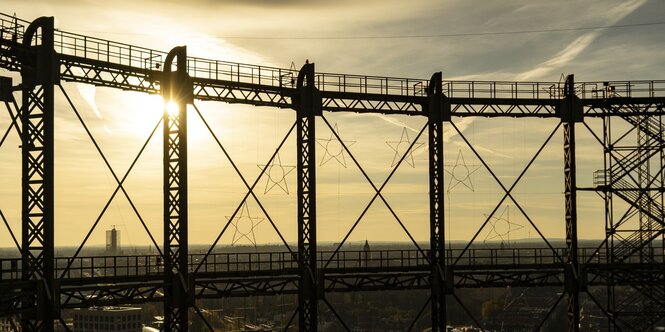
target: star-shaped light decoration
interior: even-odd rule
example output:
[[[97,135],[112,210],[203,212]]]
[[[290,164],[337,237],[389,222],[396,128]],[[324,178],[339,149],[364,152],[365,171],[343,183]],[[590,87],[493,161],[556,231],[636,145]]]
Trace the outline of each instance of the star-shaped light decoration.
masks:
[[[509,204],[503,210],[499,216],[493,216],[489,221],[489,231],[484,240],[484,242],[489,241],[496,239],[500,239],[503,247],[506,241],[510,243],[510,234],[516,231],[520,230],[524,228],[524,226],[510,221],[510,215]],[[489,215],[485,215],[486,218]]]
[[[446,173],[450,174],[450,180],[448,185],[447,192],[449,192],[457,186],[461,184],[468,189],[473,192],[474,190],[473,184],[471,180],[471,175],[475,173],[480,167],[480,165],[472,165],[466,164],[461,150],[459,150],[456,160],[454,164],[449,164],[445,165],[447,169],[445,169]]]
[[[242,206],[240,210],[240,214],[235,216],[235,217],[231,224],[235,229],[233,236],[232,243],[230,244],[234,245],[242,239],[244,238],[256,247],[256,240],[254,230],[265,219],[260,217],[254,217],[250,214],[247,202],[245,201]],[[232,217],[226,216],[227,221]]]
[[[289,194],[288,186],[286,180],[287,175],[293,171],[297,167],[290,165],[283,165],[280,156],[278,152],[276,156],[269,165],[257,165],[262,171],[265,169],[265,173],[267,176],[266,184],[264,194],[266,194],[275,187],[280,188],[284,193]]]
[[[316,139],[317,143],[324,149],[324,153],[320,166],[322,166],[334,159],[341,165],[346,169],[345,152],[343,145],[342,147],[342,142],[335,137],[334,133],[331,132],[330,138],[326,139]],[[356,141],[344,141],[345,145],[348,147],[352,146]],[[336,122],[333,127],[334,132],[339,133],[338,127]]]
[[[407,150],[411,145],[412,141],[410,141],[406,127],[404,127],[399,141],[387,141],[386,143],[390,148],[394,150],[395,154],[391,163],[391,168],[395,167],[404,154],[405,155],[404,160],[407,164],[414,168],[415,168],[415,164],[413,156],[413,153],[425,144],[421,142],[414,143],[412,149],[408,151]]]

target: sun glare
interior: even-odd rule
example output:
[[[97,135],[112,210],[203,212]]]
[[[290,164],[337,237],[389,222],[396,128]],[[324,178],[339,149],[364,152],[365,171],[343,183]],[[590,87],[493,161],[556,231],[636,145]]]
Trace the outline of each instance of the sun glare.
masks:
[[[179,108],[178,104],[172,101],[169,101],[165,103],[165,109],[168,114],[172,117],[177,115],[179,112]]]

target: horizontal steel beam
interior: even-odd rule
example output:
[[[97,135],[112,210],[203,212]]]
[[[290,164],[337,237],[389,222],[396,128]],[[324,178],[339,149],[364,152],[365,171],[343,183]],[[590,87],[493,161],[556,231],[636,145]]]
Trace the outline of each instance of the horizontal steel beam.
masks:
[[[56,45],[61,77],[64,81],[92,84],[98,86],[157,94],[162,80],[162,68],[166,53],[159,51],[60,31],[56,31]],[[189,73],[194,84],[195,99],[294,109],[294,97],[297,93],[293,79],[297,73],[289,69],[285,69],[188,57],[187,61]],[[450,99],[452,116],[515,117],[558,117],[557,108],[561,101],[561,84],[554,82],[465,81],[443,81],[443,94]],[[423,107],[427,102],[425,91],[428,80],[420,79],[325,73],[316,73],[315,85],[321,92],[323,110],[333,112],[347,112],[416,115],[424,115]],[[607,110],[625,105],[648,104],[660,105],[660,112],[665,99],[665,81],[620,81],[616,82],[581,82],[576,85],[576,90],[587,109],[585,116],[608,116],[619,115]],[[20,71],[22,64],[20,58],[29,55],[31,51],[26,49],[9,34],[3,34],[0,38],[0,67],[12,71]]]

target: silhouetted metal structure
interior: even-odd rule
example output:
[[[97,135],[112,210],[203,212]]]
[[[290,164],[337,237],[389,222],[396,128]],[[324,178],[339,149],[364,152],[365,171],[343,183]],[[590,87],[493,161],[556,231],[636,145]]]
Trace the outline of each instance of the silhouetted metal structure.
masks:
[[[430,197],[430,263],[432,268],[431,275],[432,331],[446,330],[446,296],[451,287],[446,283],[452,281],[446,275],[445,243],[444,198],[444,169],[443,164],[444,156],[443,131],[444,121],[450,121],[450,105],[446,100],[442,90],[442,75],[440,72],[433,75],[427,92],[429,99],[428,106],[429,160],[429,167],[430,181],[429,185]]]
[[[577,232],[577,200],[575,150],[575,123],[583,121],[583,111],[581,102],[574,92],[574,80],[573,75],[569,75],[564,84],[564,98],[561,106],[561,110],[564,133],[564,182],[566,234],[566,253],[565,290],[568,295],[568,331],[578,330],[580,325],[580,290],[583,286],[579,277],[578,241]]]
[[[187,105],[193,101],[191,81],[187,72],[187,56],[186,47],[182,46],[173,49],[167,56],[164,63],[161,92],[167,105],[163,120],[163,169],[164,173],[163,196],[164,222],[165,286],[164,329],[168,331],[186,331],[189,319],[188,312],[190,304],[188,246],[187,143]],[[172,71],[173,59],[177,60],[176,71]]]
[[[20,314],[24,331],[52,331],[62,309],[108,304],[164,302],[166,330],[187,331],[190,309],[203,318],[196,299],[230,296],[298,294],[298,329],[316,332],[319,301],[328,306],[345,328],[349,329],[326,299],[326,292],[413,289],[429,289],[433,331],[446,330],[446,300],[460,301],[454,289],[469,287],[561,286],[561,296],[536,328],[541,326],[564,296],[568,299],[568,331],[580,329],[580,295],[589,296],[608,319],[608,330],[643,330],[665,317],[665,288],[663,194],[665,160],[662,119],[665,102],[665,81],[605,82],[575,83],[571,74],[564,82],[511,82],[443,81],[439,72],[429,80],[316,73],[313,64],[305,64],[296,76],[292,70],[188,57],[184,46],[167,53],[53,29],[53,18],[39,18],[32,23],[1,14],[0,19],[0,68],[21,73],[21,84],[14,87],[9,79],[0,80],[0,95],[22,140],[23,201],[21,259],[0,259],[0,316]],[[58,85],[118,184],[113,196],[122,191],[147,231],[144,221],[122,185],[137,159],[121,179],[116,175],[59,80],[163,95],[176,106],[164,112],[164,244],[159,255],[80,257],[80,250],[101,218],[101,214],[72,258],[54,258],[53,225],[53,145],[54,87]],[[294,109],[297,119],[266,165],[270,164],[295,126],[297,138],[297,195],[298,253],[293,253],[261,204],[261,208],[290,252],[278,253],[222,254],[211,252],[229,223],[205,255],[191,255],[187,249],[187,106],[197,99]],[[506,193],[485,223],[506,199],[512,200],[519,211],[535,226],[511,192],[555,133],[563,126],[566,248],[553,248],[536,227],[547,248],[481,249],[471,247],[471,242],[463,249],[445,249],[444,211],[443,126],[451,126]],[[322,111],[417,115],[429,119],[411,145],[411,149],[426,128],[429,135],[430,243],[428,251],[420,248],[381,192],[407,154],[408,150],[380,187],[372,181],[327,120]],[[316,119],[322,119],[376,192],[371,202],[381,199],[418,249],[410,251],[373,251],[371,256],[340,250],[351,231],[333,252],[317,251],[315,129]],[[561,121],[510,187],[505,186],[452,120],[455,116],[556,118]],[[578,248],[576,195],[579,190],[597,191],[606,204],[606,241],[598,248]],[[605,149],[605,168],[596,172],[593,189],[576,187],[575,129],[585,126]],[[590,286],[607,288],[608,301],[603,305],[587,290]],[[603,120],[602,138],[584,122],[589,117]],[[241,205],[252,193],[258,179],[251,185],[229,159],[248,190]],[[615,119],[623,119],[628,126],[615,134]],[[618,216],[615,204],[620,200],[630,207]],[[17,90],[23,95],[20,110],[12,94]],[[639,218],[638,228],[627,226],[630,218]],[[629,133],[637,133],[637,141],[624,139]],[[221,141],[214,139],[227,156]],[[210,129],[195,105],[196,112]]]
[[[34,304],[38,308],[31,315],[27,314],[22,316],[21,324],[24,331],[48,330],[54,318],[58,316],[57,305],[54,301],[58,293],[54,283],[54,163],[54,85],[59,83],[54,47],[54,19],[43,17],[34,21],[26,30],[22,38],[23,49],[31,55],[22,55],[21,75],[22,81],[22,104],[20,114],[23,135],[22,144],[22,190],[22,241],[23,279],[36,282],[34,297],[29,301],[22,304],[29,306]]]

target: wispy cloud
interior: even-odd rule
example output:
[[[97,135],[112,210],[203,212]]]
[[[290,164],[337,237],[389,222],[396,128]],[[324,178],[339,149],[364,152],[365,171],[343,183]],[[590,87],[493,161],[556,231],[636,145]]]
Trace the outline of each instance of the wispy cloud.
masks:
[[[489,154],[507,159],[513,159],[513,157],[509,155],[504,154],[496,151],[497,150],[490,149],[478,144],[475,144],[474,146],[477,150],[488,153]]]
[[[97,105],[95,100],[96,94],[96,89],[94,85],[82,84],[76,84],[77,88],[81,97],[88,103],[90,107],[98,118],[102,118],[101,113]]]
[[[377,117],[384,121],[399,127],[407,128],[406,129],[415,133],[419,133],[420,129],[419,128],[415,128],[403,122],[391,117],[378,114],[372,114],[372,115]],[[423,136],[427,136],[427,132],[423,132]]]
[[[452,140],[457,136],[459,136],[458,132],[451,126],[445,126],[444,129],[443,138],[444,144],[454,144],[460,147],[466,147],[466,143],[465,143],[460,139]],[[474,121],[475,118],[465,117],[458,121],[454,121],[456,126],[462,133],[467,130]],[[501,153],[476,143],[474,146],[477,150],[493,155],[498,156],[504,158],[512,158],[511,156]]]
[[[518,75],[517,79],[522,81],[535,79],[544,77],[549,74],[554,70],[563,66],[575,58],[583,51],[597,38],[598,34],[597,32],[593,32],[581,36],[576,39],[563,50],[548,60],[542,63],[535,68]]]
[[[602,34],[602,30],[599,30],[587,33],[577,38],[561,51],[539,65],[532,69],[522,73],[517,76],[518,80],[532,80],[542,78],[549,74],[555,70],[560,70],[564,66],[576,58],[595,41],[596,38]],[[628,1],[608,11],[602,15],[606,25],[614,25],[633,12],[648,1],[645,0]]]
[[[452,138],[453,138],[458,135],[458,134],[457,130],[456,130],[450,126],[444,126],[443,138],[443,142],[446,143],[450,143]],[[454,121],[456,126],[460,132],[464,132],[470,125],[473,121],[473,118],[469,117],[465,117],[458,121]]]

